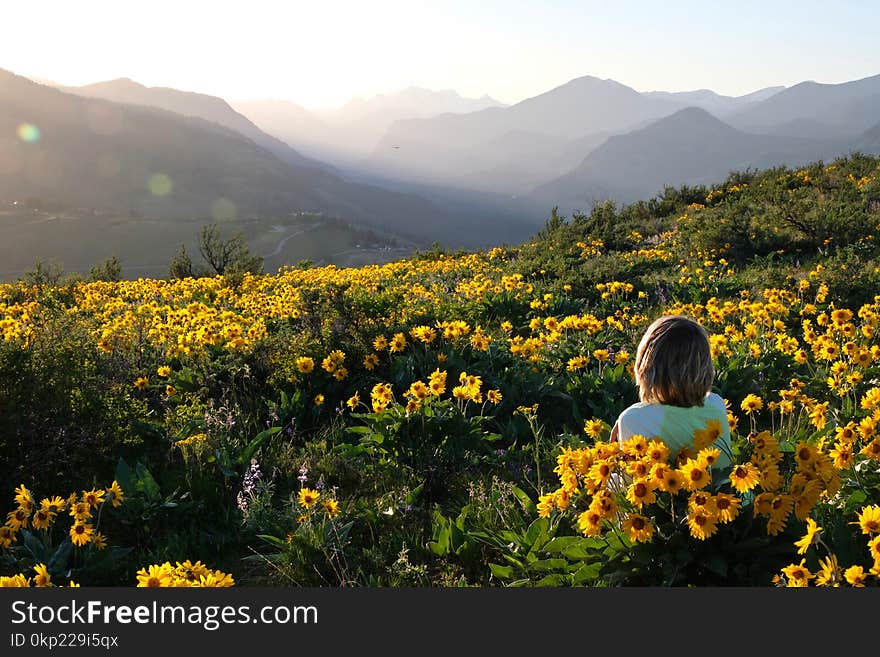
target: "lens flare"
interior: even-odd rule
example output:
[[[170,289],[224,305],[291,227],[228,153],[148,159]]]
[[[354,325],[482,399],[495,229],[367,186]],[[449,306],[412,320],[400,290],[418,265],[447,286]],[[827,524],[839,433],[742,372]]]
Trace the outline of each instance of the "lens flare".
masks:
[[[173,188],[173,184],[171,179],[168,175],[161,173],[157,173],[152,175],[151,175],[148,181],[148,186],[152,195],[159,197],[164,197],[170,194]]]
[[[232,221],[237,218],[237,209],[235,204],[230,200],[224,197],[216,199],[212,204],[211,209],[211,214],[214,219],[219,222]]]
[[[28,123],[21,123],[17,129],[17,136],[23,141],[27,143],[36,143],[41,138],[41,131],[36,125]]]

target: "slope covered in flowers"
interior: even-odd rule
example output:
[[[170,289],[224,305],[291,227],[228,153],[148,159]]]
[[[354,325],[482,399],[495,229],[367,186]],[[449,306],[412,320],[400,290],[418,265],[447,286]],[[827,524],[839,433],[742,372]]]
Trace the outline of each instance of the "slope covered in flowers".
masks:
[[[11,510],[0,537],[2,575],[97,584],[195,582],[345,585],[877,584],[880,574],[880,382],[878,228],[880,221],[880,168],[876,159],[855,156],[826,165],[737,174],[714,188],[667,189],[653,201],[617,208],[607,204],[567,220],[554,214],[541,234],[527,244],[476,253],[429,252],[405,261],[356,269],[289,268],[267,276],[79,283],[50,288],[20,283],[0,286],[0,463]],[[656,315],[686,313],[707,327],[718,374],[715,389],[727,402],[736,463],[730,473],[712,474],[718,427],[706,426],[689,450],[672,455],[650,435],[622,446],[608,442],[610,424],[637,396],[631,373],[635,344]],[[126,499],[96,530],[97,516],[70,513],[78,538],[33,515],[42,506],[25,490],[89,490],[115,479]],[[86,502],[75,493],[65,500],[71,509]],[[197,559],[200,574],[181,575]]]

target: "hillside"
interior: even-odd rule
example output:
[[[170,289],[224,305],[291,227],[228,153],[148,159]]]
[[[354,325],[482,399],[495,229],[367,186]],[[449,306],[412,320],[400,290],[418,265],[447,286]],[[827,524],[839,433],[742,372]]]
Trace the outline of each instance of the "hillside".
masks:
[[[534,228],[502,217],[475,217],[447,211],[419,197],[346,181],[326,171],[285,162],[241,134],[211,122],[158,109],[121,104],[64,93],[7,72],[0,72],[0,191],[0,197],[11,200],[31,197],[82,209],[96,209],[132,215],[193,218],[286,216],[292,212],[317,212],[362,224],[427,245],[436,240],[454,247],[484,245],[501,231],[508,231],[513,239],[526,237]],[[16,137],[21,124],[37,125],[40,138],[29,141]]]
[[[208,95],[162,87],[147,87],[127,78],[123,78],[79,87],[62,87],[62,91],[86,97],[102,99],[125,104],[159,108],[185,116],[200,118],[223,126],[241,134],[277,156],[284,161],[295,164],[316,167],[321,165],[317,162],[310,161],[281,140],[261,130],[243,115],[236,111],[223,99]]]
[[[339,108],[309,111],[293,103],[285,101],[262,100],[235,102],[234,106],[268,132],[316,158],[340,165],[354,165],[370,154],[387,130],[395,121],[416,118],[426,118],[448,113],[462,114],[505,105],[487,96],[476,98],[466,98],[450,90],[437,91],[416,87],[409,87],[398,92],[382,94],[367,98],[353,98]]]
[[[785,89],[782,85],[762,89],[737,97],[721,95],[708,89],[684,92],[668,92],[662,91],[642,92],[647,96],[658,98],[681,103],[687,106],[698,107],[707,111],[720,118],[740,110],[757,102],[767,99]]]
[[[853,149],[871,155],[880,155],[880,122],[872,128],[868,130],[856,140]]]
[[[549,206],[556,204],[566,213],[576,209],[589,211],[592,203],[606,199],[627,202],[649,198],[665,186],[709,184],[714,180],[724,179],[732,171],[740,171],[750,168],[764,168],[786,164],[803,164],[833,155],[835,144],[804,139],[775,137],[745,133],[732,127],[699,108],[687,108],[639,130],[611,137],[588,155],[580,165],[568,174],[536,188],[530,196],[535,200]]]
[[[699,187],[667,188],[649,202],[598,207],[582,217],[552,217],[540,234],[524,244],[468,253],[430,251],[386,264],[352,268],[300,265],[273,275],[130,280],[54,281],[36,276],[0,287],[0,494],[10,510],[1,535],[0,583],[30,585],[37,576],[92,586],[161,585],[327,587],[677,587],[872,586],[880,584],[880,388],[880,298],[880,158],[853,156],[824,164],[746,172]],[[706,386],[726,407],[703,420],[701,405],[680,408],[701,420],[683,432],[661,426],[658,435],[611,437],[619,415],[640,399],[633,366],[640,340],[656,318],[682,314],[706,329],[690,333],[698,366],[714,374]]]
[[[756,104],[751,105],[728,118],[734,126],[750,131],[805,136],[812,134],[823,134],[834,137],[852,137],[874,125],[880,115],[880,75],[838,84],[825,84],[809,81],[792,86]],[[800,122],[804,129],[797,133],[791,130],[794,121]],[[781,127],[784,133],[775,133]]]
[[[506,159],[504,151],[500,151],[494,162],[486,162],[486,157],[493,155],[488,145],[508,134],[530,133],[563,140],[572,140],[596,133],[622,131],[645,121],[653,120],[676,111],[681,105],[667,100],[650,98],[614,81],[586,76],[506,108],[492,108],[464,115],[444,115],[430,119],[400,121],[392,125],[368,161],[371,166],[409,176],[446,178],[466,174],[472,158],[477,158],[482,169],[505,165]]]

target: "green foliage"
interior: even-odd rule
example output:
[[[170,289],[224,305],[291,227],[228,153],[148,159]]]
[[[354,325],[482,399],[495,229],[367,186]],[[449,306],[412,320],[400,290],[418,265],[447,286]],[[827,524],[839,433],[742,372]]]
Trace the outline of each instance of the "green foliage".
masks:
[[[121,280],[122,276],[122,267],[117,257],[115,255],[102,263],[91,268],[88,277],[88,281],[103,281],[116,282]]]

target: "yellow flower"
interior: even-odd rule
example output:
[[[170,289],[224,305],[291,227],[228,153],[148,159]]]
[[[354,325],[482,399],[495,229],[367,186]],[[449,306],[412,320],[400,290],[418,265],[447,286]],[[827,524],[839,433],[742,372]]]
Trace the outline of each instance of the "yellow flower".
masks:
[[[683,485],[688,491],[692,491],[702,489],[710,483],[711,479],[710,475],[706,467],[696,460],[690,459],[680,468]]]
[[[750,393],[742,400],[741,407],[743,411],[750,415],[755,412],[763,408],[763,400],[758,396]]]
[[[338,515],[340,511],[340,507],[338,501],[333,499],[328,499],[321,502],[324,509],[329,516],[334,517]]]
[[[691,509],[688,514],[688,525],[692,536],[700,540],[705,540],[715,534],[717,530],[717,525],[716,518],[703,509]]]
[[[675,496],[684,486],[684,480],[682,474],[676,470],[666,469],[663,475],[663,481],[661,489]]]
[[[33,508],[34,499],[32,494],[23,483],[20,486],[15,489],[15,502],[21,507],[27,510],[29,510]]]
[[[595,510],[589,509],[581,513],[578,517],[578,529],[586,536],[597,536],[601,531],[601,526],[603,519],[603,515]]]
[[[365,357],[363,362],[364,366],[368,371],[372,371],[380,363],[379,358],[377,354],[371,353]]]
[[[810,546],[815,542],[818,535],[822,528],[811,518],[807,518],[807,532],[803,537],[793,544],[798,548],[797,553],[800,555],[804,555]]]
[[[88,544],[92,539],[93,531],[93,527],[89,524],[80,520],[76,520],[69,530],[70,537],[74,545],[81,546]]]
[[[105,490],[107,497],[107,501],[109,501],[114,508],[118,507],[124,502],[124,492],[116,480],[114,480],[109,488]]]
[[[404,333],[396,333],[393,337],[391,341],[389,349],[392,353],[396,353],[404,351],[407,345],[407,342]]]
[[[34,567],[36,574],[34,578],[34,585],[37,587],[47,587],[51,586],[51,577],[45,564],[41,563]]]
[[[298,499],[299,503],[306,508],[310,508],[315,505],[320,497],[320,493],[315,490],[307,488],[302,488],[299,492]]]
[[[551,513],[556,507],[555,501],[556,497],[553,493],[550,493],[539,496],[537,507],[538,515],[544,518],[549,517]]]
[[[648,444],[645,454],[645,458],[650,462],[656,464],[663,464],[667,463],[669,456],[669,449],[667,445],[661,441],[657,440],[651,440]]]
[[[500,391],[496,389],[492,389],[487,391],[486,396],[488,401],[494,404],[499,404],[502,400],[502,395]]]
[[[171,565],[167,562],[161,565],[150,565],[149,567],[140,569],[136,574],[138,583],[136,587],[167,587],[171,585],[172,571]]]
[[[148,385],[148,380],[144,377],[138,377],[134,382],[134,386],[139,390],[144,390]]]
[[[584,425],[584,430],[587,435],[595,439],[599,437],[604,430],[604,422],[599,419],[592,419],[586,421]]]
[[[864,583],[868,575],[864,571],[863,566],[854,565],[844,571],[844,577],[848,583],[854,587],[864,587]]]
[[[7,525],[2,525],[0,528],[0,548],[9,548],[17,539],[16,530]]]
[[[324,404],[325,400],[325,398],[323,394],[320,393],[315,396],[314,401],[315,406],[320,406]]]
[[[49,528],[56,515],[47,509],[41,507],[41,508],[36,511],[31,521],[33,528],[37,530],[44,530]]]
[[[657,500],[654,491],[654,485],[650,480],[636,480],[627,490],[626,497],[636,508],[641,509],[644,504],[650,504]]]
[[[787,587],[807,587],[810,581],[814,576],[804,565],[806,559],[802,559],[799,565],[792,564],[782,569],[782,573],[786,576]]]
[[[839,586],[841,578],[839,565],[836,555],[831,555],[819,560],[820,569],[816,574],[816,584],[819,586]]]
[[[19,508],[8,513],[6,525],[10,527],[13,531],[17,532],[19,529],[28,527],[29,519],[29,515],[23,508]]]
[[[98,549],[103,549],[107,547],[108,543],[105,535],[101,532],[97,532],[93,535],[92,542],[94,546]]]
[[[706,422],[706,429],[698,429],[694,431],[694,446],[698,452],[712,445],[722,434],[721,420],[717,419],[711,419]]]
[[[102,489],[93,489],[89,491],[83,491],[82,498],[84,503],[88,504],[90,508],[95,508],[104,502],[105,491]]]
[[[623,528],[627,533],[631,540],[639,542],[649,542],[653,537],[654,528],[649,519],[643,515],[637,514],[630,514],[623,524]]]
[[[743,493],[750,491],[759,483],[760,473],[759,469],[750,462],[734,466],[729,477],[731,483],[738,492]]]
[[[305,356],[296,358],[296,365],[299,372],[305,374],[311,373],[314,369],[315,365],[313,358]]]
[[[858,515],[858,522],[850,523],[860,525],[861,530],[864,535],[871,535],[880,533],[880,506],[874,505],[872,506],[864,507]]]
[[[42,509],[44,509],[51,513],[57,514],[65,510],[67,504],[65,500],[59,496],[55,496],[52,498],[44,498],[40,504]]]
[[[157,367],[157,375],[164,378],[169,376],[171,372],[171,368],[166,365]]]
[[[348,399],[346,403],[349,408],[353,410],[357,407],[360,401],[359,394],[358,392],[354,392],[356,393]]]
[[[733,521],[739,515],[740,502],[739,498],[733,495],[720,493],[715,496],[714,501],[715,508],[717,512],[719,521],[725,523]]]

